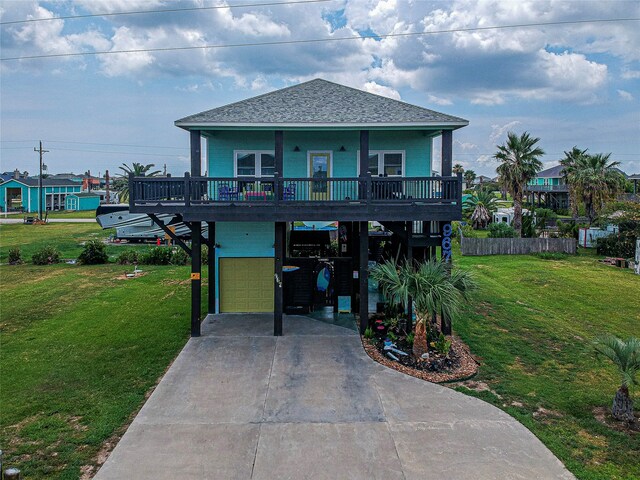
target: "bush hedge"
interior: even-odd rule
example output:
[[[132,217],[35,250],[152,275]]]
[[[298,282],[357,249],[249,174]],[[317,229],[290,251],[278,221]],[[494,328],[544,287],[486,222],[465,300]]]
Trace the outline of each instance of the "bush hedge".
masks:
[[[58,263],[60,262],[60,254],[59,250],[55,247],[51,245],[46,245],[35,252],[32,256],[32,260],[33,264],[38,265],[46,265]]]

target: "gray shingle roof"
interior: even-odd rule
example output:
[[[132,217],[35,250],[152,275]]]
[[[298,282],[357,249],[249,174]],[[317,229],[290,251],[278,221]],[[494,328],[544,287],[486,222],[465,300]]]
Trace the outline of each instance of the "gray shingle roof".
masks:
[[[81,184],[75,181],[64,179],[43,178],[43,186],[80,186]],[[28,186],[32,187],[36,187],[40,184],[38,178],[24,178],[16,179],[10,178],[12,179],[5,180],[8,182],[14,180]]]
[[[561,165],[557,165],[541,171],[536,175],[539,178],[560,178],[563,176],[562,171],[564,167]]]
[[[316,79],[307,82],[189,116],[176,121],[177,126],[187,129],[202,127],[236,126],[241,127],[273,127],[300,126],[317,127],[372,126],[442,127],[453,129],[468,125],[467,120],[434,111],[421,107],[320,79]]]

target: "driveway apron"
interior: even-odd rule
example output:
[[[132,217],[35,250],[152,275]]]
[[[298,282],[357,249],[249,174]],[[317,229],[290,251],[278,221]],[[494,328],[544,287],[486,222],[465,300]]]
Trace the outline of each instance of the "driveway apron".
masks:
[[[355,331],[301,316],[284,316],[284,337],[272,337],[272,315],[230,314],[210,316],[203,323],[203,335],[188,342],[96,476],[97,480],[126,479],[388,479],[570,479],[575,478],[530,431],[504,412],[476,398],[390,370],[368,358]]]

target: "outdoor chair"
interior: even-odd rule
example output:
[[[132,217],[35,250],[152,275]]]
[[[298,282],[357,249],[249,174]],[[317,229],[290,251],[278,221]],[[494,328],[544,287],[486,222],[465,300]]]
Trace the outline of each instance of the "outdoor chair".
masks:
[[[286,186],[283,192],[283,200],[288,200],[290,201],[295,200],[296,188],[296,184],[294,183],[290,183],[289,186]]]
[[[218,189],[218,199],[224,201],[239,200],[239,193],[237,188],[233,188],[226,184],[221,184]]]

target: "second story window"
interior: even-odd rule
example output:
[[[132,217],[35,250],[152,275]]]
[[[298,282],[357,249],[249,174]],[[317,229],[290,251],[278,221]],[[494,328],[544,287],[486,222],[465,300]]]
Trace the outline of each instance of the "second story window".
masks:
[[[274,176],[275,170],[275,156],[273,151],[235,151],[235,176],[238,177],[246,176],[257,177],[270,177]]]
[[[373,177],[382,175],[387,176],[404,176],[404,151],[370,151],[369,160],[369,171]],[[359,160],[359,151],[357,157]]]

